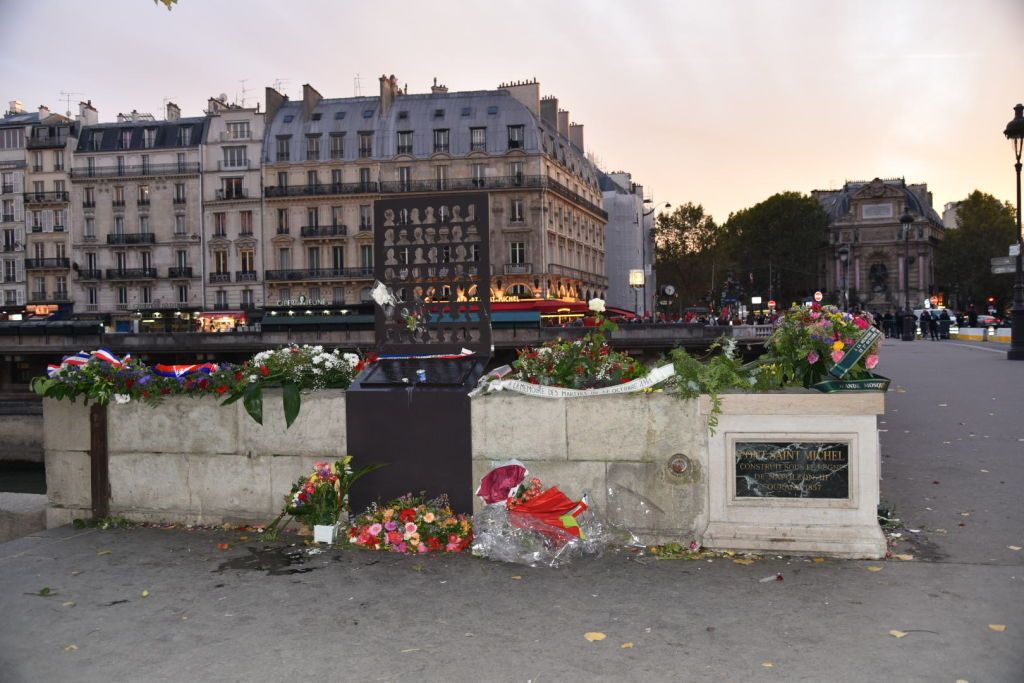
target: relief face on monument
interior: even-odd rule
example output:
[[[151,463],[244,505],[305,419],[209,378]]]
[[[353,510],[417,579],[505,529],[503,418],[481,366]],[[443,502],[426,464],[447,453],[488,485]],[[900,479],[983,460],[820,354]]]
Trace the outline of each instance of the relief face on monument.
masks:
[[[809,441],[793,442],[771,441],[736,441],[734,445],[733,456],[735,460],[735,495],[736,499],[765,498],[820,498],[849,499],[849,460],[850,444],[846,442],[825,442]]]

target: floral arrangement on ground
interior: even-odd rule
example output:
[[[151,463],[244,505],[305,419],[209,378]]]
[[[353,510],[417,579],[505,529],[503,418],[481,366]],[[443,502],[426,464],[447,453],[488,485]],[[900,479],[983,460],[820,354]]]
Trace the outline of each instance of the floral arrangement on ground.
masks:
[[[292,345],[279,349],[263,351],[241,364],[213,363],[150,366],[129,356],[121,358],[104,349],[89,353],[82,352],[65,358],[60,364],[49,366],[47,377],[36,377],[32,383],[33,392],[48,398],[75,400],[81,396],[87,404],[91,401],[104,405],[111,402],[125,403],[135,399],[155,406],[170,396],[183,395],[193,397],[210,396],[223,398],[224,406],[241,399],[249,415],[262,425],[262,402],[264,388],[280,386],[282,390],[286,422],[290,426],[299,413],[301,402],[300,391],[348,387],[355,376],[373,357],[361,358],[358,354],[327,350],[323,346]]]
[[[432,552],[460,552],[468,548],[473,539],[473,527],[470,517],[452,512],[446,496],[427,501],[423,496],[406,495],[382,505],[375,504],[353,520],[348,531],[349,543],[363,548],[400,553],[418,554]]]

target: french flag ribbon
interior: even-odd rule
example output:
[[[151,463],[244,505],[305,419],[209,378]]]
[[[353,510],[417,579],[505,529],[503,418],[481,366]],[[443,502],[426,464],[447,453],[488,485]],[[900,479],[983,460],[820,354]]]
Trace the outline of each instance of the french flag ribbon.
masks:
[[[79,367],[83,366],[91,359],[91,355],[83,351],[73,355],[64,357],[59,365],[48,364],[47,369],[47,373],[50,378],[54,377],[62,370],[68,367]]]
[[[154,366],[154,373],[163,377],[178,378],[186,376],[190,374],[199,373],[209,375],[218,370],[218,365],[211,363],[204,363],[202,364],[176,365],[168,365],[158,364]]]
[[[111,352],[108,349],[102,348],[93,352],[92,357],[106,362],[119,369],[125,367],[131,359],[130,354],[125,356],[123,359],[119,359]]]

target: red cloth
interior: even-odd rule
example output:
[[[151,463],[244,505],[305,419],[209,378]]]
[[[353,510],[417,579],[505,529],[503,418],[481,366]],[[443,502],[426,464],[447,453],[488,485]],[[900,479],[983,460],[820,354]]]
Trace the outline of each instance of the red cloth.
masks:
[[[573,501],[556,487],[551,487],[529,501],[518,505],[511,509],[510,520],[521,528],[527,524],[516,521],[516,515],[523,515],[539,521],[548,526],[560,529],[579,538],[581,534],[579,526],[566,527],[562,517],[569,514],[576,517],[588,508],[582,501]]]
[[[486,475],[482,479],[476,495],[482,498],[488,504],[498,503],[507,500],[509,491],[521,484],[525,477],[527,472],[526,468],[517,464],[510,464],[493,469]]]

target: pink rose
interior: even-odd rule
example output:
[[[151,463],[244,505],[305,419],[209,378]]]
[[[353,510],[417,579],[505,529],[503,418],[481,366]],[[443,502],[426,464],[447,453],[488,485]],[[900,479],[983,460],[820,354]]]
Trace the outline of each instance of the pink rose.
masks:
[[[836,350],[831,351],[831,358],[834,363],[839,363],[842,359],[844,355],[843,351]]]
[[[417,547],[418,554],[419,553],[424,553],[428,552],[428,549],[426,545],[422,543],[420,543]]]
[[[368,529],[368,531],[372,536],[376,536],[380,534],[382,530],[382,526],[378,523],[373,523]]]
[[[819,354],[813,350],[807,354],[806,359],[809,364],[813,364],[817,363],[820,358]]]
[[[870,324],[865,318],[861,317],[855,317],[854,322],[860,329],[865,330],[869,328]]]
[[[397,528],[397,523],[389,520],[384,524],[384,528],[389,531],[395,531]]]
[[[407,552],[408,548],[405,542],[403,542],[393,546],[396,552],[403,553]]]
[[[405,533],[410,534],[417,532],[417,525],[412,522],[407,522],[405,525]]]
[[[872,370],[877,366],[879,362],[879,358],[877,354],[871,354],[866,358],[865,365],[868,370]]]

